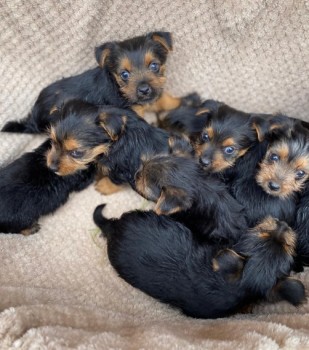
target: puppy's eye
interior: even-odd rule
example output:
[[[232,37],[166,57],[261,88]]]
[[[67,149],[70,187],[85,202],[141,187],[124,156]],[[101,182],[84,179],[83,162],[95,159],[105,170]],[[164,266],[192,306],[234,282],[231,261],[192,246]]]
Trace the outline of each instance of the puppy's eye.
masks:
[[[120,76],[123,81],[127,81],[129,79],[130,75],[130,73],[126,70],[125,70],[121,72],[120,75]]]
[[[150,63],[149,68],[152,72],[156,72],[155,73],[159,71],[160,67],[161,66],[157,63],[155,62],[151,62],[153,63]]]
[[[306,173],[304,173],[306,172],[302,170],[298,170],[296,173],[296,179],[300,179],[304,177]]]
[[[271,155],[270,153],[269,160],[275,162],[276,162],[280,160],[280,157],[276,154],[272,153]]]
[[[77,150],[73,150],[69,152],[69,155],[73,158],[78,159],[83,157],[85,152]]]
[[[209,137],[208,133],[206,132],[202,134],[201,137],[204,142],[208,142],[210,138]]]
[[[225,153],[231,155],[229,154],[233,154],[235,150],[235,147],[231,146],[227,146],[229,147],[225,147],[224,150]]]

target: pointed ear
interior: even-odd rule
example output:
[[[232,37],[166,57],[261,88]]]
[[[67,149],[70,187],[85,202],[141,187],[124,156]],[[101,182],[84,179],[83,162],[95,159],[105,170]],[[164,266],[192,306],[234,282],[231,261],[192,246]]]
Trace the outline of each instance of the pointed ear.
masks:
[[[112,141],[116,141],[123,132],[126,124],[127,118],[126,116],[111,114],[105,112],[101,112],[99,115],[99,122],[100,126],[104,129],[109,136]]]
[[[207,114],[205,113],[211,114],[218,111],[219,107],[223,106],[225,104],[223,103],[215,100],[209,99],[210,100],[205,100],[201,105],[199,109],[196,114],[196,115],[200,115]]]
[[[168,138],[169,149],[169,153],[178,156],[190,156],[193,152],[193,148],[190,142],[190,140],[188,136],[184,135],[178,136],[180,135],[173,135]]]
[[[230,249],[224,249],[219,251],[213,260],[212,263],[213,270],[222,274],[225,279],[231,282],[238,280],[241,276],[244,266],[245,258],[241,256],[234,251]]]
[[[265,116],[260,115],[256,114],[252,114],[250,117],[250,121],[249,121],[252,128],[256,131],[259,143],[260,141],[261,143],[264,139],[266,135],[270,130],[270,126],[269,119]]]
[[[100,67],[103,68],[105,65],[112,51],[116,45],[116,43],[114,42],[107,42],[102,45],[95,48],[95,57]]]
[[[184,210],[189,209],[192,205],[192,200],[184,190],[176,187],[163,187],[161,193],[154,210],[158,215],[162,214],[167,215],[175,213]]]
[[[161,44],[168,52],[173,50],[173,45],[172,34],[169,32],[163,32],[159,31],[161,32],[154,32],[150,33],[150,35],[151,39]]]

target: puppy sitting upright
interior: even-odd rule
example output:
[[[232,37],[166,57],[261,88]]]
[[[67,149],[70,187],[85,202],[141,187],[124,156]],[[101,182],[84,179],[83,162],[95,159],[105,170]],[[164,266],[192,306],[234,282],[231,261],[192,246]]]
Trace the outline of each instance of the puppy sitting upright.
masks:
[[[286,221],[290,226],[294,225],[297,204],[299,194],[309,176],[309,137],[308,130],[304,128],[300,122],[289,118],[285,116],[279,115],[272,118],[269,122],[268,130],[266,129],[265,139],[253,147],[239,160],[234,168],[235,175],[229,184],[232,193],[237,200],[246,207],[249,223],[249,225],[254,225],[268,215],[275,217],[280,220]]]
[[[151,107],[156,111],[173,109],[181,105],[181,99],[172,97],[162,91],[166,80],[165,73],[165,65],[167,57],[172,48],[172,38],[169,32],[151,32],[144,36],[137,37],[119,42],[108,42],[95,49],[95,55],[99,66],[78,75],[56,81],[42,90],[31,111],[27,117],[20,121],[12,121],[7,123],[2,130],[7,132],[36,133],[44,132],[48,126],[56,121],[59,114],[55,112],[67,101],[73,99],[80,99],[96,105],[112,105],[124,108],[130,107],[142,116],[146,107]],[[182,101],[192,103],[190,96]]]

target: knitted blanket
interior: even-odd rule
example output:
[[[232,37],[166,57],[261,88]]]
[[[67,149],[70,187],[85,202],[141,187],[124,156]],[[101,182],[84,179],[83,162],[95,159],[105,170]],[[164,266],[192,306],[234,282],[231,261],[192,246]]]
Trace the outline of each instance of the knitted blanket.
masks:
[[[168,76],[167,91],[178,96],[197,91],[204,98],[219,99],[237,108],[254,112],[280,112],[309,121],[308,44],[308,3],[304,0],[227,1],[221,0],[163,1],[78,0],[74,1],[2,0],[0,6],[0,129],[6,121],[25,117],[42,88],[59,78],[76,74],[95,66],[93,50],[95,46],[109,40],[120,40],[155,30],[165,30],[174,33],[174,50],[168,61]],[[108,261],[105,240],[98,238],[98,232],[92,220],[93,209],[100,203],[107,203],[105,214],[109,217],[118,217],[123,212],[136,208],[149,209],[151,205],[130,189],[108,196],[102,196],[91,186],[82,192],[72,194],[68,202],[53,214],[40,219],[41,229],[37,234],[27,237],[16,235],[0,235],[0,349],[203,349],[309,349],[309,303],[297,308],[284,302],[258,305],[251,314],[215,320],[198,320],[189,318],[135,289],[118,277]],[[41,143],[43,136],[0,134],[0,164],[4,164]],[[297,276],[309,289],[309,268]]]

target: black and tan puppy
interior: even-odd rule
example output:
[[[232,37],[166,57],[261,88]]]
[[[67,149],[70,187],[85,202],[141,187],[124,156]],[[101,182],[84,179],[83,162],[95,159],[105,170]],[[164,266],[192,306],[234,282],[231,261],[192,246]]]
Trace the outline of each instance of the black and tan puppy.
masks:
[[[214,176],[210,174],[206,174],[192,156],[181,154],[177,145],[178,141],[173,136],[170,140],[173,144],[171,148],[171,154],[159,155],[143,161],[141,168],[136,174],[134,187],[140,194],[146,198],[156,202],[155,211],[158,214],[172,215],[174,219],[184,224],[202,241],[206,240],[214,243],[229,244],[235,243],[246,229],[247,225],[244,208],[230,195],[224,183]]]
[[[197,243],[192,233],[187,227],[167,216],[159,216],[153,212],[145,212],[135,211],[123,214],[120,219],[107,219],[102,216],[103,205],[97,207],[94,213],[94,220],[107,240],[108,257],[112,265],[121,278],[147,294],[163,302],[180,309],[187,315],[198,318],[212,318],[225,317],[235,313],[254,303],[271,297],[279,300],[284,298],[296,306],[305,300],[304,287],[301,282],[287,277],[290,273],[295,241],[293,232],[286,225],[269,218],[251,231],[245,232],[237,246],[234,250],[227,249],[221,250],[214,246]]]
[[[53,212],[68,200],[69,194],[74,191],[80,191],[89,185],[94,179],[94,165],[85,170],[77,172],[76,174],[63,177],[56,174],[46,166],[46,153],[52,147],[49,139],[32,152],[26,153],[16,160],[0,169],[0,233],[20,233],[26,235],[37,232],[39,229],[38,219],[42,216]]]
[[[309,137],[308,130],[304,128],[299,121],[280,115],[272,118],[269,122],[269,128],[263,141],[250,148],[250,149],[236,164],[234,168],[235,177],[229,183],[232,194],[246,209],[249,225],[252,226],[268,215],[272,216],[284,221],[293,226],[294,224],[299,194],[309,176]]]
[[[118,107],[134,109],[141,117],[145,109],[149,108],[155,111],[168,110],[178,107],[182,102],[191,104],[197,98],[196,94],[190,95],[183,99],[173,97],[162,91],[166,80],[166,63],[167,57],[173,46],[171,34],[167,32],[152,32],[145,35],[125,40],[120,42],[116,41],[106,43],[96,48],[95,53],[98,67],[86,71],[78,75],[56,81],[41,91],[29,115],[21,121],[12,121],[7,123],[2,130],[7,132],[38,133],[43,132],[56,121],[59,114],[55,113],[67,100],[78,99],[97,105],[113,105]]]

